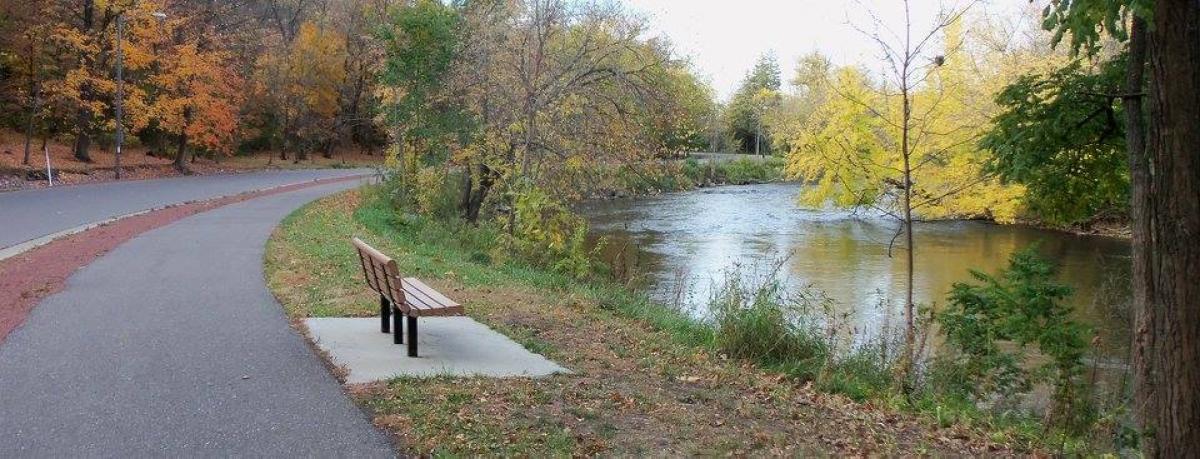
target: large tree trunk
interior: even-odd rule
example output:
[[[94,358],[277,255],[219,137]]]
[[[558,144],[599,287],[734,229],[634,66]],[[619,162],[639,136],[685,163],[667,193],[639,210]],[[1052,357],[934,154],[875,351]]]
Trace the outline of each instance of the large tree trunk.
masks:
[[[1138,411],[1144,432],[1146,453],[1155,457],[1191,457],[1200,453],[1200,279],[1200,245],[1196,242],[1200,233],[1200,0],[1157,0],[1154,7],[1154,23],[1148,32],[1148,46],[1151,74],[1147,152],[1152,166],[1149,184],[1149,210],[1135,226],[1148,222],[1150,233],[1141,243],[1143,249],[1135,253],[1141,260],[1151,280],[1149,296],[1136,306],[1137,320],[1134,359]]]
[[[87,108],[79,108],[76,113],[76,139],[74,145],[74,155],[76,159],[85,162],[92,162],[89,154],[90,142],[90,121],[91,115]],[[81,31],[84,35],[89,34],[94,22],[94,0],[85,0],[83,4],[83,20],[81,24]],[[84,100],[88,100],[92,97],[91,88],[85,83],[81,89],[80,97]],[[79,56],[79,66],[86,66],[90,65],[86,56]]]
[[[177,149],[173,165],[175,169],[181,173],[186,174],[191,173],[185,161],[186,155],[186,148],[188,140],[187,127],[191,118],[191,112],[190,108],[185,108],[184,117],[184,124],[180,130],[177,142]]]
[[[40,96],[38,93],[37,83],[33,83],[31,90],[32,96],[31,106],[27,121],[25,133],[24,146],[24,151],[22,164],[26,166],[30,164],[31,156],[31,146],[33,139],[35,127],[35,122],[40,105]]]
[[[495,171],[481,163],[479,174],[479,182],[471,195],[467,212],[467,220],[472,224],[477,223],[483,203],[495,183],[498,176]]]
[[[1132,20],[1128,50],[1128,60],[1123,101],[1126,129],[1127,154],[1131,181],[1131,199],[1130,203],[1132,262],[1131,282],[1135,306],[1152,304],[1153,278],[1148,261],[1148,247],[1150,231],[1150,212],[1151,206],[1149,189],[1150,173],[1149,162],[1146,156],[1143,94],[1144,89],[1146,56],[1146,23],[1142,18],[1136,17]],[[1134,352],[1131,358],[1136,369],[1149,369],[1142,363],[1148,357],[1140,353],[1153,347],[1153,336],[1146,332],[1134,333]],[[1144,312],[1136,316],[1135,330],[1149,331],[1150,314]],[[1144,405],[1150,401],[1148,394],[1139,393],[1151,388],[1145,383],[1136,388],[1143,410],[1153,411]],[[1137,380],[1148,383],[1150,374],[1138,374]]]

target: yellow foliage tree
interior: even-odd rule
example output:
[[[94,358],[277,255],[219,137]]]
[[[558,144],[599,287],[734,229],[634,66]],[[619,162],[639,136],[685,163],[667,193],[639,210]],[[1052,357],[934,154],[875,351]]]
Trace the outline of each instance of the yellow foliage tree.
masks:
[[[278,134],[281,145],[281,159],[287,159],[286,150],[295,150],[297,161],[307,158],[308,153],[320,147],[330,147],[337,132],[340,95],[339,91],[345,78],[346,40],[339,32],[306,21],[300,28],[293,40],[285,46],[286,53],[265,53],[258,60],[258,96],[270,104],[278,117]]]

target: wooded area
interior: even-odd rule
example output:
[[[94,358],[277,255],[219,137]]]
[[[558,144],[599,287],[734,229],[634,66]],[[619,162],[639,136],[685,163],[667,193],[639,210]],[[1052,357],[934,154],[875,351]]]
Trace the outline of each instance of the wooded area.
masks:
[[[160,155],[174,155],[180,168],[189,148],[210,156],[257,149],[277,150],[284,160],[292,153],[299,159],[349,143],[373,151],[388,144],[388,135],[401,135],[410,142],[435,142],[449,130],[467,131],[466,117],[450,113],[413,120],[406,114],[435,103],[442,107],[472,91],[490,98],[479,110],[490,123],[539,123],[532,114],[566,104],[576,117],[616,116],[628,123],[627,134],[604,139],[655,154],[654,146],[630,138],[636,134],[654,134],[676,149],[694,140],[676,102],[662,95],[694,93],[691,110],[707,110],[711,95],[663,44],[643,40],[644,26],[614,7],[562,8],[533,5],[532,11],[502,3],[474,2],[457,10],[429,2],[305,0],[215,2],[102,0],[81,2],[43,1],[6,3],[1,18],[4,124],[23,132],[31,140],[70,137],[77,157],[85,161],[94,142],[111,143],[115,134],[115,33],[119,16],[127,23],[124,41],[125,129]],[[534,127],[519,146],[563,149]],[[443,30],[413,30],[433,25],[435,9],[445,13]],[[399,46],[411,49],[386,65],[382,57]],[[386,132],[385,125],[404,121],[405,132]],[[619,131],[605,122],[578,129]],[[518,106],[525,115],[497,113]],[[576,144],[598,153],[603,145]],[[550,43],[561,38],[579,43]],[[591,107],[574,103],[592,99]]]

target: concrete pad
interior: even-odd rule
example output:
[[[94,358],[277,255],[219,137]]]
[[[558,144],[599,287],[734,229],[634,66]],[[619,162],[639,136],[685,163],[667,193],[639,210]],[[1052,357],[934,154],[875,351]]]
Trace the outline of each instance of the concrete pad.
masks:
[[[329,354],[336,364],[346,367],[349,371],[347,383],[365,383],[403,376],[426,377],[447,375],[454,376],[489,376],[493,377],[542,376],[570,371],[543,357],[529,351],[507,337],[468,317],[431,317],[418,319],[419,357],[413,358],[407,356],[406,345],[393,344],[392,334],[380,333],[380,319],[376,318],[312,318],[305,320],[311,335],[318,346]]]

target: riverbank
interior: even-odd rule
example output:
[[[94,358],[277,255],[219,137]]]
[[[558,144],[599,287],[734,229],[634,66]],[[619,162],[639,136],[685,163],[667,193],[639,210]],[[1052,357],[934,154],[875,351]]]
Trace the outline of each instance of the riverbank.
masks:
[[[586,200],[597,200],[635,198],[726,185],[741,185],[771,183],[785,180],[785,159],[776,157],[751,157],[747,155],[735,155],[745,157],[717,160],[692,158],[659,162],[651,165],[608,167],[601,167],[593,171],[593,179],[571,185],[586,187],[579,198]]]
[[[269,283],[292,319],[329,316],[371,316],[378,305],[358,279],[360,269],[347,241],[357,235],[395,257],[403,273],[421,277],[467,306],[468,315],[576,372],[540,379],[443,378],[394,380],[382,383],[347,387],[354,399],[371,413],[377,426],[399,437],[410,453],[430,454],[553,455],[951,455],[1014,454],[1005,435],[900,412],[874,402],[858,403],[845,397],[818,392],[811,385],[719,353],[712,329],[674,310],[659,306],[613,282],[582,281],[512,260],[496,261],[487,248],[494,244],[482,230],[418,217],[400,218],[370,195],[355,191],[321,200],[290,215],[271,238],[266,264]]]

